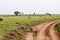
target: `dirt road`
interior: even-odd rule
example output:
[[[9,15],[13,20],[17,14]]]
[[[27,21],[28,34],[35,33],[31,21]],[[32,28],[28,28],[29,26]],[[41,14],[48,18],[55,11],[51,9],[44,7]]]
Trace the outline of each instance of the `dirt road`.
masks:
[[[60,23],[60,20],[55,20],[53,21],[47,22],[37,25],[33,27],[32,26],[30,30],[32,31],[26,33],[24,36],[25,37],[21,40],[60,40],[60,36],[59,32],[58,32],[56,27],[54,26],[59,23]]]

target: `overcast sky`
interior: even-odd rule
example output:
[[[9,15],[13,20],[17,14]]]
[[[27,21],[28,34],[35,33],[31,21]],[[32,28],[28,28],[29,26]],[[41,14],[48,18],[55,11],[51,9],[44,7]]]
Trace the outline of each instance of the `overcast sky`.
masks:
[[[13,14],[14,11],[18,11],[26,13],[31,13],[32,15],[33,12],[40,13],[40,14],[48,12],[53,14],[56,13],[60,13],[60,0],[0,0],[0,14]]]

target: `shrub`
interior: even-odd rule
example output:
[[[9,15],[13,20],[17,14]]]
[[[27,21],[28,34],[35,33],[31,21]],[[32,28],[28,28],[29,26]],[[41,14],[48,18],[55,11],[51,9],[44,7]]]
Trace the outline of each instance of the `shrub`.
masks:
[[[4,20],[2,19],[4,18],[0,18],[0,21]]]
[[[58,28],[57,29],[60,33],[60,23],[59,23],[56,25],[54,26]]]
[[[31,18],[29,15],[28,18]]]
[[[16,22],[16,24],[19,24],[19,22]]]

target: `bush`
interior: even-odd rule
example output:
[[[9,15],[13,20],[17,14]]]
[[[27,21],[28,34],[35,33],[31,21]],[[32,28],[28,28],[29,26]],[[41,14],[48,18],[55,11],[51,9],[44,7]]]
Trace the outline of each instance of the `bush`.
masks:
[[[0,21],[4,20],[2,19],[4,18],[0,18]]]
[[[32,18],[30,16],[27,18]]]
[[[57,29],[60,33],[60,23],[59,23],[56,25],[54,26],[58,28]]]
[[[16,22],[16,24],[19,24],[19,22]]]

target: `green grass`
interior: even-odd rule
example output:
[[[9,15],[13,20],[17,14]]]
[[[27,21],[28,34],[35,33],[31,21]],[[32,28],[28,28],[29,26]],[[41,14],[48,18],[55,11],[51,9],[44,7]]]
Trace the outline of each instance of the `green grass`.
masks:
[[[60,15],[58,16],[59,15],[55,15],[53,16],[29,16],[32,18],[28,18],[28,16],[8,16],[10,17],[5,16],[1,16],[2,19],[3,17],[3,21],[0,22],[0,35],[4,35],[5,34],[11,30],[15,29],[16,28],[22,24],[30,24],[34,25],[41,22],[50,20],[59,19],[60,19]]]
[[[59,32],[60,32],[60,23],[56,25]]]

